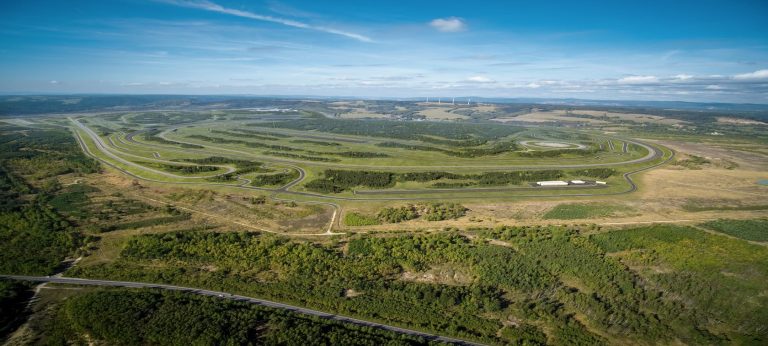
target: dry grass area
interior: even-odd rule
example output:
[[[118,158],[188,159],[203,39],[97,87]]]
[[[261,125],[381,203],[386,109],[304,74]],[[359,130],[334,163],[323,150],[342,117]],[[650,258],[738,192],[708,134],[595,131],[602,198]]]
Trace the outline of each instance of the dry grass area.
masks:
[[[755,120],[739,118],[729,117],[718,117],[716,118],[718,123],[722,123],[740,125],[768,125],[768,123]]]
[[[447,107],[432,107],[418,112],[418,114],[423,115],[428,119],[435,120],[449,120],[468,119],[469,117],[464,115],[452,113],[457,108]]]
[[[251,199],[262,195],[245,191],[241,193],[225,192],[204,188],[186,187],[148,183],[127,178],[119,174],[110,172],[92,176],[90,183],[106,191],[123,193],[126,197],[135,199],[156,206],[170,204],[191,213],[195,224],[202,222],[221,225],[228,229],[249,231],[260,230],[295,233],[322,233],[330,221],[333,210],[329,207],[300,204],[294,206],[289,203],[272,201],[267,198],[264,204],[253,203]]]
[[[448,265],[441,265],[443,266],[433,267],[428,270],[421,272],[416,272],[406,271],[401,274],[401,279],[405,281],[409,281],[436,284],[453,285],[467,285],[472,283],[475,279],[471,275],[458,268],[454,268]]]
[[[626,121],[630,121],[638,123],[652,123],[672,125],[687,123],[685,121],[653,115],[634,113],[622,113],[587,110],[579,110],[572,113],[583,114],[600,117],[605,116],[619,120]]]
[[[493,121],[508,122],[516,121],[537,123],[554,122],[588,123],[591,124],[607,124],[608,122],[603,120],[586,118],[573,117],[568,115],[565,110],[555,110],[553,111],[536,111],[514,117],[503,117],[492,119]]]
[[[636,123],[650,123],[670,125],[680,125],[686,123],[685,121],[653,115],[634,113],[620,113],[590,110],[581,110],[573,111],[569,113],[564,110],[542,111],[534,109],[533,112],[513,117],[500,117],[491,120],[502,122],[520,121],[525,122],[539,123],[552,122],[562,122],[598,124],[608,124],[614,122],[630,121]],[[609,120],[587,118],[576,115],[586,115],[596,117],[608,117]]]

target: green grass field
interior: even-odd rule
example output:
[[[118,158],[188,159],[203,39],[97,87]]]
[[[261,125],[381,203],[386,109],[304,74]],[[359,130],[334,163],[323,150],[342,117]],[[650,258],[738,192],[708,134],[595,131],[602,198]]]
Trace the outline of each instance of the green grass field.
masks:
[[[764,242],[768,242],[768,219],[740,220],[732,220],[723,219],[719,220],[708,222],[701,225],[702,227],[713,230],[739,238],[748,240]]]

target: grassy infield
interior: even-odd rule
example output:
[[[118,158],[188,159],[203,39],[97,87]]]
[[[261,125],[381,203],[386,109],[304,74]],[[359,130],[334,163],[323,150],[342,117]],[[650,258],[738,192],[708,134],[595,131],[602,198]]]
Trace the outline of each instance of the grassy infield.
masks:
[[[306,183],[319,176],[323,170],[336,166],[338,168],[361,169],[353,166],[345,167],[343,165],[381,165],[381,170],[396,171],[413,171],[414,168],[400,167],[412,165],[437,167],[433,169],[422,167],[417,170],[440,170],[461,173],[477,173],[489,170],[489,168],[473,168],[471,167],[489,165],[487,158],[483,157],[472,159],[449,157],[439,153],[378,147],[370,143],[338,142],[343,145],[332,147],[307,143],[296,144],[299,133],[295,136],[283,137],[269,143],[302,148],[308,150],[321,152],[334,151],[358,151],[387,153],[390,157],[369,159],[341,158],[342,162],[335,164],[302,162],[297,164],[307,171]],[[276,159],[263,156],[261,151],[239,145],[219,144],[212,144],[189,139],[184,136],[193,133],[211,135],[208,125],[182,128],[168,135],[168,139],[193,142],[204,145],[206,149],[194,150],[166,146],[149,148],[122,140],[116,134],[110,137],[117,148],[138,155],[153,159],[156,152],[163,160],[172,160],[180,158],[200,158],[208,156],[227,156],[245,159],[268,161]],[[493,157],[493,165],[514,165],[586,163],[623,161],[644,156],[646,152],[630,152],[630,154],[611,153],[603,155],[602,159],[586,158],[545,158],[537,159],[523,158],[501,154]],[[646,166],[652,163],[630,165],[620,165],[616,167],[618,173],[607,179],[610,187],[592,191],[599,193],[607,193],[623,191],[628,187],[621,177],[622,172]],[[563,191],[541,190],[519,192],[509,191],[483,193],[482,199],[502,199],[524,194],[549,195],[563,194]],[[162,181],[196,183],[200,179],[171,178],[145,171],[116,162],[120,167],[143,177]],[[386,197],[403,197],[417,199],[423,197],[431,198],[438,197],[448,200],[465,198],[478,193],[457,192],[436,195],[424,194],[390,195]],[[427,188],[431,183],[407,182],[397,184],[394,189],[414,189]],[[439,166],[444,164],[468,166],[466,168],[440,169]],[[110,160],[89,144],[92,152],[103,158]],[[353,197],[352,192],[345,192],[337,195],[344,197]],[[135,161],[136,157],[122,156]],[[86,144],[91,140],[84,136]],[[227,137],[222,134],[215,134],[219,137]],[[272,165],[280,168],[280,163]],[[262,128],[258,131],[270,131]],[[620,145],[615,151],[621,151]],[[590,192],[586,189],[578,192]],[[140,135],[135,140],[141,141]],[[294,189],[303,189],[299,186]],[[372,170],[376,168],[364,168]]]

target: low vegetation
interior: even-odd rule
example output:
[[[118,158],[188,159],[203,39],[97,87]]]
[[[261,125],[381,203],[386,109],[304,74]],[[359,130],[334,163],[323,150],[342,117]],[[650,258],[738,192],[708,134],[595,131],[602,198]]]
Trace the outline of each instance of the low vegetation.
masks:
[[[562,220],[583,219],[607,217],[615,215],[617,212],[626,211],[627,208],[615,205],[599,204],[559,204],[545,213],[542,218],[545,219],[557,219]]]
[[[700,225],[703,227],[746,240],[768,242],[768,219],[739,220],[735,220],[719,219],[721,220],[711,221]]]
[[[376,217],[367,216],[359,213],[353,212],[347,212],[344,218],[344,224],[348,226],[363,226],[378,225],[382,222]]]

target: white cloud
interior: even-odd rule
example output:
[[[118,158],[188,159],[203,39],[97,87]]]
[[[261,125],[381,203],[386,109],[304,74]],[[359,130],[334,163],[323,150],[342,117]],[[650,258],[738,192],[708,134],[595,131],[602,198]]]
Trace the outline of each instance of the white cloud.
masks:
[[[51,80],[49,83],[53,85],[61,84],[60,83],[60,82],[56,80]]]
[[[678,81],[684,81],[692,79],[695,76],[684,74],[680,74],[673,76],[673,80]]]
[[[768,79],[768,69],[761,69],[763,70],[758,70],[750,73],[738,74],[734,76],[734,79],[744,80],[747,79]]]
[[[628,76],[622,78],[617,81],[620,84],[649,84],[658,83],[659,79],[655,76]]]
[[[528,84],[525,86],[532,89],[536,89],[541,87],[541,85],[535,82],[532,82]]]
[[[371,38],[360,34],[322,26],[317,26],[289,19],[258,14],[252,12],[228,8],[222,6],[207,0],[157,0],[159,1],[179,6],[200,9],[208,11],[221,13],[240,17],[280,24],[293,27],[323,32],[342,36],[365,42],[372,42]]]
[[[446,18],[439,18],[433,20],[428,24],[437,30],[443,32],[458,32],[466,30],[466,25],[464,21],[460,18],[454,17],[450,17]]]
[[[705,88],[705,89],[710,90],[719,90],[724,89],[721,86],[717,85],[707,85]]]
[[[476,75],[478,76],[472,76],[466,79],[468,80],[465,81],[476,83],[492,83],[496,82],[492,79],[486,76]]]

